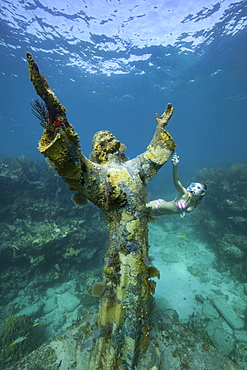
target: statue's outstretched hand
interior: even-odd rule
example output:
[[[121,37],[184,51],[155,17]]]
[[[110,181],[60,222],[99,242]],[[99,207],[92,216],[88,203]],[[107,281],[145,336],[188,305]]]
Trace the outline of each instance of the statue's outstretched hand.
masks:
[[[168,104],[165,111],[164,112],[161,116],[158,116],[158,114],[156,114],[156,120],[157,124],[163,127],[166,126],[173,113],[174,108],[173,108],[171,103],[168,103]]]
[[[177,166],[180,160],[178,154],[177,156],[176,152],[172,158],[172,162],[173,166]]]

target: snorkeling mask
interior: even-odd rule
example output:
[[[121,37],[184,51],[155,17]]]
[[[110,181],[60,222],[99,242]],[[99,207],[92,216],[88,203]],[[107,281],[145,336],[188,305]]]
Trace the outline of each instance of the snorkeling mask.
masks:
[[[200,192],[202,191],[206,192],[206,190],[201,183],[197,182],[192,182],[187,188],[186,190],[191,193],[191,194],[196,195]]]

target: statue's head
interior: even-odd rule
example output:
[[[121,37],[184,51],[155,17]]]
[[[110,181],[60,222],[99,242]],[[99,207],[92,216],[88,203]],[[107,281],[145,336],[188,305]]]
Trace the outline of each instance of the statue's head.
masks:
[[[126,149],[125,145],[120,143],[120,141],[109,131],[102,130],[104,131],[98,131],[94,136],[92,142],[93,151],[90,155],[90,160],[91,160],[97,163],[106,164],[107,161],[125,161],[129,159],[123,154]]]

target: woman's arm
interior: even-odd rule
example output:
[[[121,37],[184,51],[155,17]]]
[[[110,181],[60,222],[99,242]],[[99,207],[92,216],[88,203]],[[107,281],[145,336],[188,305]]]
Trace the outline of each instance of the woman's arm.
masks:
[[[178,165],[180,160],[178,155],[175,153],[172,159],[173,171],[173,182],[176,189],[180,194],[185,194],[187,192],[185,188],[184,188],[179,180],[178,169]]]

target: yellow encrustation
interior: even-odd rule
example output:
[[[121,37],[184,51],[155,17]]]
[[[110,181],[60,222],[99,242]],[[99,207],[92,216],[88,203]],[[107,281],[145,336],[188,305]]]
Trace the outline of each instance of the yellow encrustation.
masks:
[[[103,278],[103,294],[101,298],[97,323],[100,335],[93,339],[90,361],[87,366],[87,370],[115,370],[138,369],[139,358],[147,348],[149,335],[149,296],[154,293],[155,283],[150,277],[159,275],[158,270],[151,266],[151,261],[148,256],[148,228],[149,214],[146,209],[145,198],[145,187],[174,151],[175,144],[170,134],[164,129],[172,115],[173,111],[172,105],[168,104],[165,111],[160,117],[156,115],[157,126],[153,137],[145,152],[130,160],[123,154],[126,148],[110,131],[100,131],[95,134],[92,142],[93,150],[88,159],[81,151],[79,138],[71,124],[67,120],[66,111],[50,88],[44,76],[40,74],[39,69],[31,54],[27,53],[30,77],[37,93],[45,103],[47,111],[45,129],[38,148],[41,153],[46,157],[47,161],[58,173],[68,185],[69,189],[78,192],[99,207],[105,214],[109,222],[109,243],[105,258]],[[84,370],[86,365],[82,364]]]

